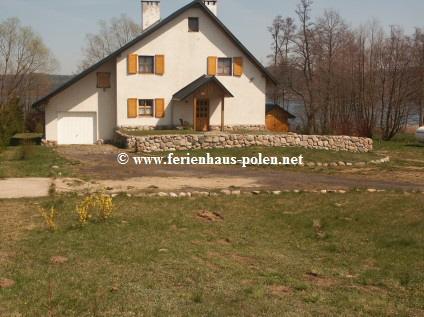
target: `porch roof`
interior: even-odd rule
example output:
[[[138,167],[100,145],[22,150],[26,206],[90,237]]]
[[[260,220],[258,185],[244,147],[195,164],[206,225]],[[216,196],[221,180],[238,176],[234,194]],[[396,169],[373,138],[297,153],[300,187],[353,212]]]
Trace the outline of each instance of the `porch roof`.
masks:
[[[214,76],[212,76],[202,75],[202,76],[192,82],[174,94],[172,100],[176,100],[176,101],[185,99],[186,98],[192,94],[197,90],[206,85],[213,82],[217,84],[220,89],[222,90],[224,97],[234,97],[222,83]]]

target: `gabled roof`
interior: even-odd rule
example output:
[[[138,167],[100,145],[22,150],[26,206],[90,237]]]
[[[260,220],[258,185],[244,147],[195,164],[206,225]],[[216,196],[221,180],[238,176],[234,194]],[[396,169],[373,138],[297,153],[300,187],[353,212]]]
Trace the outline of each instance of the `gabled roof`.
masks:
[[[234,97],[218,79],[214,76],[212,76],[202,75],[202,76],[192,82],[173,95],[172,101],[173,100],[182,100],[186,98],[195,92],[196,90],[209,83],[212,82],[216,83],[222,90],[224,93],[225,97]]]
[[[32,106],[35,107],[44,103],[54,96],[75,83],[110,60],[116,57],[126,50],[165,25],[192,7],[198,6],[204,10],[207,14],[229,37],[234,43],[264,74],[267,78],[275,84],[277,84],[277,80],[269,72],[243,45],[205,5],[202,0],[195,0],[175,12],[166,18],[148,28],[139,36],[114,52],[100,61],[85,70],[46,96],[35,102]]]
[[[275,108],[277,108],[287,114],[288,118],[293,119],[297,118],[296,117],[278,105],[277,104],[267,103],[266,106],[266,112],[268,112]]]

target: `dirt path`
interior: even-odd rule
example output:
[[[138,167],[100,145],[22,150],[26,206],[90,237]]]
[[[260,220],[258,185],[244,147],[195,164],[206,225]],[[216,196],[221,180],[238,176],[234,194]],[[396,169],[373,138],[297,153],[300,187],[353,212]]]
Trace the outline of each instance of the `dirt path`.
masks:
[[[296,171],[290,170],[281,170],[258,168],[222,167],[218,166],[172,165],[137,165],[131,164],[119,165],[116,160],[116,155],[123,151],[111,146],[66,146],[58,148],[59,153],[69,159],[80,162],[76,167],[79,175],[88,177],[106,187],[122,188],[133,187],[143,189],[154,186],[164,190],[185,188],[190,189],[228,188],[230,186],[245,188],[284,189],[343,189],[356,187],[361,188],[392,189],[424,190],[424,180],[412,182],[387,180],[371,176],[330,175],[307,172],[303,170]]]
[[[339,171],[337,175],[330,175],[322,173],[314,173],[302,168],[295,170],[232,167],[184,165],[136,165],[132,164],[122,165],[117,163],[116,156],[123,151],[111,146],[64,146],[58,148],[58,153],[74,162],[77,176],[83,179],[88,176],[89,181],[84,181],[77,179],[57,178],[54,182],[58,192],[93,190],[102,187],[112,192],[135,192],[155,189],[159,191],[204,190],[239,188],[243,190],[268,189],[288,190],[327,189],[370,188],[381,189],[418,190],[424,191],[424,179],[418,177],[406,182],[403,177],[396,181],[392,179],[384,179],[385,174],[373,175],[360,175],[348,174],[348,168]],[[0,199],[8,198],[39,197],[47,196],[52,179],[46,178],[23,178],[21,179],[8,179],[0,180]],[[362,168],[362,173],[366,172],[366,168]]]
[[[11,178],[7,179],[0,179],[0,199],[22,198],[25,197],[32,198],[39,197],[43,197],[48,195],[50,185],[53,181],[49,178]]]

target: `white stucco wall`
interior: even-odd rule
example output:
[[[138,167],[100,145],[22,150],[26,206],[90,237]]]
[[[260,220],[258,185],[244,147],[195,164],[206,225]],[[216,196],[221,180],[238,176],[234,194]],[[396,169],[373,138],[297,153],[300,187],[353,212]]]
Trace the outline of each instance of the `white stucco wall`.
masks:
[[[265,125],[265,99],[266,81],[261,72],[235,45],[201,9],[192,8],[173,20],[163,27],[121,54],[117,59],[116,71],[117,75],[117,126],[146,126],[179,124],[179,118],[192,122],[193,118],[193,102],[191,97],[186,101],[174,102],[172,112],[172,95],[207,72],[207,56],[228,57],[243,57],[243,77],[223,76],[217,76],[223,85],[233,94],[234,98],[225,98],[225,125]],[[127,54],[152,55],[165,54],[165,74],[161,76],[150,74],[139,74],[131,75],[127,74]],[[166,107],[165,118],[127,118],[127,98],[149,99],[164,98]],[[211,100],[211,112],[210,125],[217,125],[221,124],[220,103]],[[199,17],[200,32],[188,32],[187,17]],[[174,119],[170,118],[173,112]]]
[[[104,64],[96,70],[50,99],[45,109],[46,131],[46,140],[53,141],[58,141],[58,112],[95,112],[97,125],[97,139],[109,140],[113,140],[114,129],[116,126],[116,62],[113,60]],[[100,88],[96,88],[97,84],[97,72],[111,72],[111,87],[104,91]]]

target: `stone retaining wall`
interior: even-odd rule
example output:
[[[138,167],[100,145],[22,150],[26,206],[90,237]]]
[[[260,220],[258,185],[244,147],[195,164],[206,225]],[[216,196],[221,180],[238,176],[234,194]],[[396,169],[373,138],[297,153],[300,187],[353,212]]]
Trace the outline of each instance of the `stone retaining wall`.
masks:
[[[373,142],[370,138],[343,136],[300,135],[292,133],[286,134],[272,134],[268,135],[254,134],[230,134],[226,133],[206,134],[174,135],[164,135],[136,136],[126,135],[119,131],[116,131],[115,142],[120,145],[132,150],[139,152],[152,152],[220,148],[239,148],[253,146],[270,146],[293,147],[299,147],[321,149],[340,151],[361,152],[367,152],[372,150],[373,146]]]
[[[58,145],[58,142],[57,141],[53,141],[42,139],[41,141],[41,145],[53,147]]]

